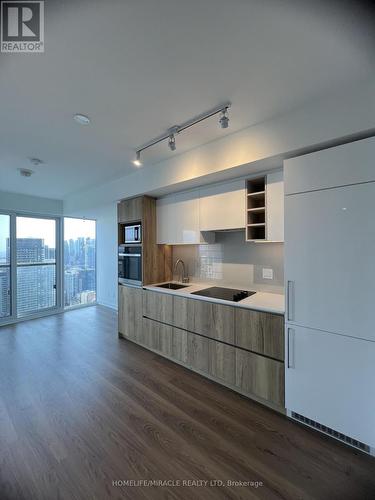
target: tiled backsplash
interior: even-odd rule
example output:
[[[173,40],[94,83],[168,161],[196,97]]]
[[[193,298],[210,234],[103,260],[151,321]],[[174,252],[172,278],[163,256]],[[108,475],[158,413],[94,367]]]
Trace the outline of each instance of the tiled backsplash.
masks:
[[[216,284],[223,284],[234,287],[243,288],[252,288],[265,291],[282,292],[284,282],[283,259],[283,243],[246,243],[244,231],[216,233],[216,243],[206,245],[181,245],[173,247],[173,263],[180,257],[184,262],[191,281],[211,281]],[[262,268],[273,269],[273,279],[263,279]],[[179,279],[176,274],[173,279]]]

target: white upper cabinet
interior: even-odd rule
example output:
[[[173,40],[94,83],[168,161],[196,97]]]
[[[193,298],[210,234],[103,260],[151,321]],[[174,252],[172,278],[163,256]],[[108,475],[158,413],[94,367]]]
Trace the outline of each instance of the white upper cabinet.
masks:
[[[197,244],[205,242],[200,232],[199,221],[199,193],[196,189],[195,191],[183,192],[170,195],[157,200],[157,244]]]
[[[245,180],[237,180],[223,184],[204,187],[200,189],[200,201],[199,205],[200,227],[200,231],[216,231],[234,229],[240,229],[245,228]]]
[[[283,171],[278,171],[267,175],[266,186],[266,240],[274,242],[284,242],[284,190]]]
[[[284,162],[285,190],[286,195],[347,185],[372,181],[375,181],[375,137],[362,140],[287,160]]]

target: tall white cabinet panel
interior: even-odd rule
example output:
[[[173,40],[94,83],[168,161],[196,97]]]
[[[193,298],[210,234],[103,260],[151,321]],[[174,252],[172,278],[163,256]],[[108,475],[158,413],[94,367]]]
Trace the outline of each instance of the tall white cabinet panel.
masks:
[[[201,231],[210,231],[245,228],[245,180],[237,180],[235,181],[217,185],[205,187],[199,190],[200,196],[200,227]]]
[[[375,409],[375,395],[373,385],[375,378],[375,343],[291,325],[286,331],[287,354],[286,361],[286,377],[285,382],[286,388],[285,401],[287,409],[308,417],[322,424],[371,446],[375,448],[375,427],[374,423]]]
[[[317,152],[291,159],[284,162],[285,193],[289,194],[347,185],[364,182],[375,181],[375,137],[366,139]]]
[[[374,313],[375,285],[375,183],[369,183],[289,196],[285,200],[285,269],[287,284],[287,307],[286,320],[291,323],[332,332],[375,341]]]
[[[183,244],[196,244],[201,242],[201,238],[199,220],[199,192],[197,191],[190,192],[176,193],[173,207],[176,232],[176,242]]]
[[[170,195],[156,200],[156,204],[157,216],[157,244],[174,244],[176,239],[175,221],[174,202],[174,195]]]
[[[195,244],[204,242],[200,232],[199,223],[199,195],[198,191],[189,191],[166,196],[157,200],[156,206],[157,208],[157,244]]]
[[[283,172],[279,171],[267,175],[266,188],[266,224],[267,232],[266,237],[267,241],[284,242],[284,187]]]

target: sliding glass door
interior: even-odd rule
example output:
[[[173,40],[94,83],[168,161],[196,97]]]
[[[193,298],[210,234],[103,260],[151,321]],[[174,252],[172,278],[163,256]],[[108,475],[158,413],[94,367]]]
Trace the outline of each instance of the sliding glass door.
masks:
[[[0,319],[9,317],[12,313],[11,306],[11,265],[10,242],[10,215],[6,214],[0,214]]]
[[[52,218],[43,218],[16,216],[16,255],[17,277],[17,316],[20,317],[57,307],[57,242],[58,238],[57,225],[57,220]]]

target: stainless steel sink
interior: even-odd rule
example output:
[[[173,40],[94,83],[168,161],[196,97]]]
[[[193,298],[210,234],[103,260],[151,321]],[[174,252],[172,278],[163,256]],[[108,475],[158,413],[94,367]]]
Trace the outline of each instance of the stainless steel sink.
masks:
[[[180,289],[185,288],[189,285],[185,285],[174,283],[164,283],[166,284],[156,285],[161,288],[165,288],[173,290],[177,290]]]

